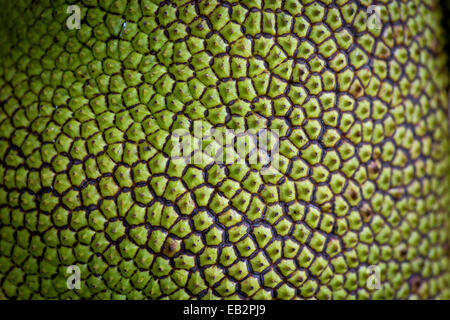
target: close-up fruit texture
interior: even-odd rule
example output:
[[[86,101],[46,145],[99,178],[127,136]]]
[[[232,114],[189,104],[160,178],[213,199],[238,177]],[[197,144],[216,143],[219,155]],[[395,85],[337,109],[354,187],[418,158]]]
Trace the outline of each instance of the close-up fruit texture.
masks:
[[[176,0],[170,1],[148,0],[0,0],[0,299],[450,299],[449,249],[450,163],[448,100],[449,83],[442,7],[437,0]],[[172,157],[174,132],[181,129],[195,137],[194,122],[202,122],[200,148],[211,145],[213,130],[238,133],[277,130],[278,166],[269,174],[263,174],[263,164],[251,159],[257,153],[253,145],[240,162],[231,163],[204,156],[200,162],[191,161],[196,151],[184,157]],[[221,149],[240,151],[234,141]]]

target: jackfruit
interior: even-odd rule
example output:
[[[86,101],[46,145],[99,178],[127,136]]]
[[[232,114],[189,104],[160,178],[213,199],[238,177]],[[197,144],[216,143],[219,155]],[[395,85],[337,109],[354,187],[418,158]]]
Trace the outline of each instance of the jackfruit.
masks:
[[[439,2],[431,0],[358,1],[304,0],[196,0],[97,0],[65,1],[0,0],[0,299],[407,299],[450,298],[449,252],[448,248],[450,195],[449,166],[448,77]],[[266,149],[270,161],[255,158],[262,153],[251,139],[238,139],[246,133],[277,132],[276,141]],[[195,149],[186,155],[173,157],[177,132],[186,132]],[[210,132],[237,138],[221,146]],[[222,159],[243,154],[239,161],[229,162]]]

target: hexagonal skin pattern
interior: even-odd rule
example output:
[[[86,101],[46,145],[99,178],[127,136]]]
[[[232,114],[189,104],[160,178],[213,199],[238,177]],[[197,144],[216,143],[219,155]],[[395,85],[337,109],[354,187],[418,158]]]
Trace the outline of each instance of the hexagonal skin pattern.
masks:
[[[229,1],[88,0],[68,1],[81,9],[80,29],[68,30],[66,1],[1,0],[0,57],[0,298],[127,299],[403,299],[450,298],[448,263],[449,169],[448,82],[437,1],[257,0]],[[220,164],[207,160],[198,165],[170,157],[170,139],[179,127],[192,131],[195,120],[201,120],[213,128],[240,130],[278,129],[280,133],[280,166],[274,175],[262,175],[258,163]],[[74,265],[81,269],[81,289],[70,290],[66,285],[68,266]],[[380,28],[374,28],[368,8],[380,4]],[[368,286],[375,269],[379,269],[379,287]]]

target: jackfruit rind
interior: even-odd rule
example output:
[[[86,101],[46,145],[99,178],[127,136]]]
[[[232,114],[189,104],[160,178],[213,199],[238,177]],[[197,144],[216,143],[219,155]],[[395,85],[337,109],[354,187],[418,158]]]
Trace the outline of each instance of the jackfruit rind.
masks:
[[[450,298],[448,241],[450,196],[449,165],[448,82],[437,1],[380,1],[378,11],[373,1],[193,1],[107,0],[61,1],[1,0],[0,43],[0,299],[245,299],[404,299]],[[194,121],[201,120],[206,127],[239,130],[277,129],[280,134],[280,168],[276,175],[261,175],[261,167],[247,160],[244,164],[190,163],[170,158],[170,139],[178,128],[192,132]],[[81,288],[68,288],[67,281],[73,266],[80,268]],[[80,29],[68,29],[68,19],[76,12],[67,8],[73,5],[80,7]]]

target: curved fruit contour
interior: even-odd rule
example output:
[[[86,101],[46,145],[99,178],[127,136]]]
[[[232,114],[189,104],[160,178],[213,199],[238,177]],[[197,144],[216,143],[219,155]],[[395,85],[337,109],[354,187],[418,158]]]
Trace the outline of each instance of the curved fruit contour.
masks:
[[[447,78],[436,1],[381,1],[379,16],[369,9],[373,1],[290,0],[200,1],[99,0],[69,1],[81,9],[80,29],[69,30],[67,20],[74,14],[63,1],[17,1],[2,1],[0,41],[0,298],[128,298],[132,299],[247,298],[254,299],[449,298],[448,247],[449,182],[447,176],[449,165]],[[219,165],[210,159],[197,164],[172,159],[170,139],[177,128],[193,132],[193,122],[202,120],[205,127],[245,130],[275,129],[280,133],[280,167],[276,174],[262,176],[259,163]],[[81,289],[67,288],[67,267],[73,265],[80,268]],[[380,287],[368,286],[379,273]]]

